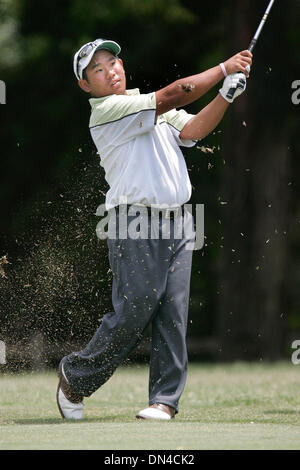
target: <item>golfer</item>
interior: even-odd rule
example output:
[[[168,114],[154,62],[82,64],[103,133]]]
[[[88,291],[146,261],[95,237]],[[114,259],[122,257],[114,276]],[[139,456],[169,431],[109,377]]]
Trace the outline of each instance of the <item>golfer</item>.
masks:
[[[145,330],[151,326],[152,346],[150,361],[149,394],[148,406],[136,414],[138,418],[164,420],[172,419],[179,410],[179,401],[185,386],[187,371],[186,333],[189,299],[190,278],[193,250],[187,249],[192,239],[183,229],[180,238],[175,232],[175,222],[185,217],[183,206],[191,198],[191,185],[181,147],[191,147],[210,133],[219,123],[228,107],[246,88],[246,80],[252,61],[252,54],[246,50],[235,55],[223,63],[199,74],[178,80],[155,92],[140,95],[139,89],[127,89],[124,65],[119,56],[121,47],[112,40],[98,39],[81,47],[74,57],[74,72],[81,89],[90,95],[91,114],[89,126],[93,140],[97,148],[109,187],[105,203],[117,230],[125,211],[128,228],[138,208],[143,215],[143,227],[149,228],[146,237],[133,237],[115,230],[116,235],[108,237],[109,260],[113,275],[112,296],[113,312],[104,315],[101,325],[83,350],[69,354],[61,360],[58,370],[57,404],[62,418],[79,419],[83,418],[83,401],[103,385],[143,337]],[[223,84],[215,98],[196,115],[177,109],[197,100],[224,78]],[[153,207],[158,211],[158,233],[154,237],[151,229]],[[163,227],[166,219],[170,225],[169,236],[163,237]],[[227,98],[229,89],[236,89],[233,98]]]

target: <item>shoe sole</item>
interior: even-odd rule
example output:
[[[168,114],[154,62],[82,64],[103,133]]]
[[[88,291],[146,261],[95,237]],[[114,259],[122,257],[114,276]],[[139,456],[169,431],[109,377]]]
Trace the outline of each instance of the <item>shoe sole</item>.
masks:
[[[158,418],[154,418],[146,417],[140,415],[136,415],[136,418],[139,419],[147,420],[158,421],[168,421],[169,419]],[[170,420],[175,418],[174,417],[174,416],[170,418]]]

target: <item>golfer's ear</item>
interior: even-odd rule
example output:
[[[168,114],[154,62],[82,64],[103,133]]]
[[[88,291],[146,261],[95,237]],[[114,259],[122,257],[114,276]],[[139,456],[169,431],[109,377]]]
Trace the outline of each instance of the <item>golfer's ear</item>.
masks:
[[[84,79],[80,79],[79,81],[78,79],[78,84],[82,90],[88,93],[90,93],[91,89],[89,83]]]

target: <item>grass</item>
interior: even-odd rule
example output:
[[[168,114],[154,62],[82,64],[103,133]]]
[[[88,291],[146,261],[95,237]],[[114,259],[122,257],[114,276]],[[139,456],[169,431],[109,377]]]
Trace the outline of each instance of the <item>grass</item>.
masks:
[[[153,422],[135,419],[136,412],[147,405],[148,367],[135,365],[119,368],[111,379],[85,402],[85,419],[80,422],[62,420],[56,407],[55,398],[57,379],[55,371],[14,374],[1,374],[0,379],[0,450],[74,449],[137,450],[186,450],[205,449],[209,450],[232,449],[300,449],[300,416],[299,369],[290,363],[264,364],[248,364],[238,363],[230,365],[190,365],[188,379],[180,404],[180,411],[174,420],[167,422]]]

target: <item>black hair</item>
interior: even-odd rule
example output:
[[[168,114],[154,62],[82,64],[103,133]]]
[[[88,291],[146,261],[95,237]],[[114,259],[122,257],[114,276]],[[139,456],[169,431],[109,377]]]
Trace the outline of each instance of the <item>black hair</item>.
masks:
[[[88,76],[87,78],[86,67],[82,72],[82,78],[88,82]]]

